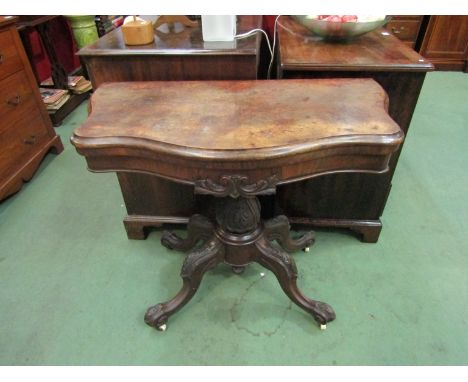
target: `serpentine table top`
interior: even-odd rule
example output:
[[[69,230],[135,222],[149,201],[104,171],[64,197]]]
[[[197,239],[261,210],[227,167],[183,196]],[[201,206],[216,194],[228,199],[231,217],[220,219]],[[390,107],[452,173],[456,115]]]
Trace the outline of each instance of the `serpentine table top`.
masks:
[[[91,98],[91,112],[87,121],[75,131],[72,140],[78,151],[87,158],[89,169],[95,171],[143,171],[184,183],[194,184],[201,179],[219,176],[219,170],[225,175],[241,172],[253,183],[270,176],[276,175],[276,185],[326,173],[343,171],[381,172],[386,171],[390,154],[395,151],[403,139],[403,132],[387,113],[387,97],[383,89],[372,79],[325,79],[319,80],[246,81],[129,82],[103,84]]]

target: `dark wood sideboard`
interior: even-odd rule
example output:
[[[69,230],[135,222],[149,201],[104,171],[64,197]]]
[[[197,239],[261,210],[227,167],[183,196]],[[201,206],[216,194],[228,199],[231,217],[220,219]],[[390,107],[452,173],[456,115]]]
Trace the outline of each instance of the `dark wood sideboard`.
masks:
[[[261,36],[257,34],[250,37],[232,42],[203,42],[201,26],[195,27],[185,27],[181,25],[174,25],[169,29],[166,23],[155,31],[155,40],[151,44],[135,46],[127,46],[124,42],[121,28],[114,30],[102,37],[96,42],[81,49],[78,54],[86,68],[95,89],[105,82],[134,81],[182,80],[223,80],[256,79],[259,69]],[[256,28],[260,28],[262,24],[262,16],[238,16],[237,34],[246,32]]]
[[[278,52],[277,75],[279,79],[306,78],[373,78],[384,88],[389,97],[389,114],[407,134],[411,120],[426,73],[434,69],[432,64],[386,30],[381,28],[346,43],[327,42],[320,37],[311,35],[305,28],[288,16],[283,16],[279,18],[278,31]],[[275,213],[286,213],[292,222],[319,226],[348,228],[363,234],[364,241],[377,242],[382,225],[380,220],[391,186],[391,181],[401,149],[392,156],[389,173],[380,175],[370,174],[335,174],[278,188]]]
[[[0,201],[21,189],[23,182],[31,179],[42,159],[51,148],[58,154],[64,149],[60,137],[56,135],[40,95],[36,81],[16,28],[17,17],[0,16],[0,173]]]

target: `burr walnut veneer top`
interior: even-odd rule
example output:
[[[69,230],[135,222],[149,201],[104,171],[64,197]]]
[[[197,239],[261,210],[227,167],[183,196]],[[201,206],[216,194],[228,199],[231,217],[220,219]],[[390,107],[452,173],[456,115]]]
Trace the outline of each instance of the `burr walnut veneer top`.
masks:
[[[331,172],[344,171],[382,172],[387,170],[389,158],[403,140],[403,131],[387,114],[387,95],[373,79],[326,79],[320,80],[236,81],[173,81],[111,83],[102,85],[92,96],[90,114],[86,122],[75,131],[71,140],[80,154],[85,155],[90,171],[134,171],[145,172],[191,184],[198,179],[226,174],[243,174],[255,180],[274,175],[279,184]]]
[[[400,134],[400,129],[386,113],[387,95],[377,83],[370,79],[323,80],[245,81],[163,82],[142,82],[105,84],[96,91],[91,100],[92,113],[86,123],[74,133],[76,137],[105,139],[111,137],[139,139],[205,151],[222,150],[247,150],[302,147],[332,138],[384,140]]]

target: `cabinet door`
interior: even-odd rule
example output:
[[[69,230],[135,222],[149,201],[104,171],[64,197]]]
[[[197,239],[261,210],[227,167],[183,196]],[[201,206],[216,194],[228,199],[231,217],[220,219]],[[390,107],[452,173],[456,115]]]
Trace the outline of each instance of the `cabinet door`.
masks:
[[[421,49],[421,54],[428,59],[435,65],[437,69],[448,70],[463,70],[464,67],[468,41],[468,16],[431,16],[423,43]]]

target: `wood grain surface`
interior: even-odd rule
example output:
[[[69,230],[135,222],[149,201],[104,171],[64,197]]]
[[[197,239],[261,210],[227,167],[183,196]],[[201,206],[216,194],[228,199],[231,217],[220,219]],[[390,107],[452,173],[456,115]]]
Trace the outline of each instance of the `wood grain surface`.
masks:
[[[275,177],[274,184],[282,184],[326,173],[344,171],[387,172],[389,158],[403,140],[403,132],[386,112],[386,95],[380,86],[372,79],[332,79],[325,80],[245,81],[207,81],[119,83],[108,84],[99,88],[92,98],[91,113],[87,121],[75,131],[72,140],[78,151],[87,158],[89,169],[96,171],[132,171],[145,172],[183,183],[193,184],[201,179],[214,179],[225,175],[247,177],[253,183]]]
[[[275,83],[260,81],[153,82],[106,84],[99,88],[92,98],[92,112],[89,119],[75,132],[75,136],[92,137],[122,137],[137,138],[206,151],[221,150],[246,150],[294,146],[300,148],[331,138],[360,136],[383,140],[385,135],[396,134],[401,130],[386,113],[386,94],[375,81],[367,79],[325,80],[292,80]]]
[[[363,71],[421,71],[426,72],[433,69],[432,64],[409,47],[402,43],[394,36],[384,29],[378,29],[345,43],[331,43],[320,37],[314,35],[301,25],[287,16],[282,16],[278,23],[278,36],[281,43],[281,65],[283,69],[298,70],[302,67],[307,70],[313,68],[318,69],[322,68],[328,71],[334,70]],[[303,49],[306,44],[308,49]]]

